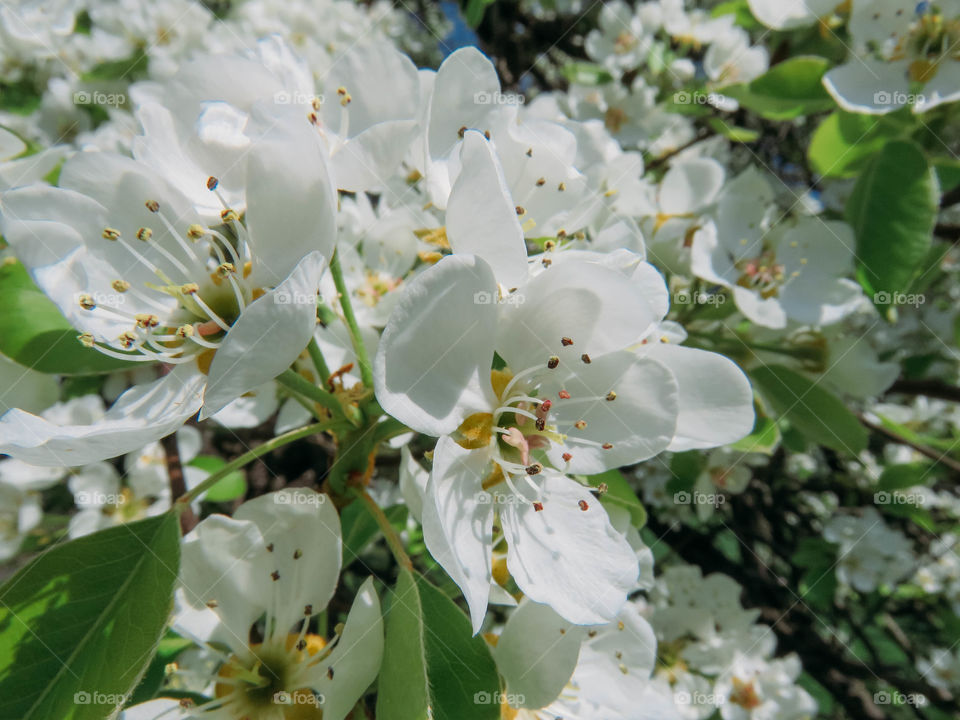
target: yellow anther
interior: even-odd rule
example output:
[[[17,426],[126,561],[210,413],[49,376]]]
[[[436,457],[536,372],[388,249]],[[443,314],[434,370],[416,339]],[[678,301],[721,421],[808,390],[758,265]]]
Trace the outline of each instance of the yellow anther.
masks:
[[[111,286],[116,292],[123,293],[129,290],[131,286],[130,283],[121,279],[118,279],[111,282]]]
[[[118,240],[121,236],[120,231],[113,228],[107,227],[103,229],[102,238],[109,240],[114,241]]]
[[[77,336],[77,340],[85,347],[90,348],[94,347],[94,338],[92,334],[88,332],[85,332]]]
[[[150,228],[142,227],[138,229],[136,235],[137,239],[143,242],[146,242],[150,240],[152,236],[152,231]]]
[[[199,286],[195,283],[186,283],[180,287],[180,292],[185,295],[190,295],[195,294],[199,292]]]
[[[193,240],[197,240],[201,238],[205,235],[206,231],[204,227],[198,224],[192,224],[188,227],[187,234],[188,237]]]

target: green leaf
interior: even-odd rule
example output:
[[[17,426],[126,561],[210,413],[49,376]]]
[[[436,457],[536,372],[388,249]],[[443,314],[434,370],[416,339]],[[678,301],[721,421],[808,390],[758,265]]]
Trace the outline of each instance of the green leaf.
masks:
[[[245,475],[240,469],[230,473],[216,483],[202,495],[201,500],[215,502],[228,502],[244,496],[247,490],[247,484]],[[221,457],[200,455],[188,462],[188,466],[197,468],[205,471],[209,474],[216,472],[227,464]]]
[[[0,352],[20,364],[40,372],[73,375],[94,374],[135,367],[134,363],[111,358],[93,349],[84,347],[77,341],[78,331],[70,325],[50,299],[36,287],[23,265],[17,262],[0,263],[0,322]]]
[[[194,646],[194,642],[179,636],[175,633],[168,631],[167,636],[160,640],[156,653],[144,673],[140,682],[130,697],[127,706],[133,705],[148,701],[154,698],[160,690],[166,675],[166,668],[182,651]]]
[[[825,609],[832,606],[837,584],[837,579],[834,571],[837,553],[836,546],[822,538],[806,537],[800,541],[792,558],[793,565],[804,569],[799,582],[800,597],[808,604],[817,609]]]
[[[927,484],[932,477],[929,463],[904,463],[886,466],[883,470],[877,484],[877,490],[890,492]]]
[[[803,376],[784,366],[772,365],[755,368],[749,373],[755,385],[761,392],[776,416],[787,418],[794,427],[812,441],[835,450],[855,454],[865,449],[869,433],[837,397]]]
[[[719,17],[725,15],[733,15],[735,19],[735,23],[747,30],[761,30],[763,25],[754,17],[749,7],[748,0],[727,0],[714,6],[711,11],[711,17]]]
[[[561,68],[561,73],[568,82],[581,85],[593,86],[605,84],[613,81],[613,76],[607,69],[602,66],[592,63],[581,61],[569,62]]]
[[[0,628],[4,639],[0,646],[0,717],[22,720],[100,720],[111,715],[137,685],[164,630],[172,604],[172,595],[179,565],[179,517],[173,512],[157,517],[108,529],[55,547],[37,557],[0,588]]]
[[[464,19],[468,26],[472,28],[477,28],[481,23],[488,6],[493,4],[496,0],[468,0],[464,15]]]
[[[737,84],[721,88],[720,92],[737,100],[744,107],[772,120],[787,120],[833,108],[833,100],[824,88],[821,81],[824,74],[830,67],[830,62],[824,58],[815,56],[801,56],[789,59],[774,66],[768,71],[747,84]]]
[[[745,143],[754,142],[760,137],[760,133],[756,130],[728,125],[722,118],[716,117],[707,118],[707,125],[718,134],[723,136],[735,142]]]
[[[479,636],[472,636],[470,621],[453,602],[421,576],[402,568],[395,590],[391,592],[386,618],[384,657],[379,678],[376,718],[383,720],[499,720],[500,703],[495,701],[500,685],[496,667],[485,641]]]
[[[345,567],[357,558],[375,538],[380,532],[378,524],[362,502],[353,502],[341,511],[343,566]],[[408,513],[407,507],[401,504],[388,507],[384,509],[384,513],[393,527],[399,531],[403,529]]]
[[[673,476],[667,483],[667,491],[672,494],[683,492],[691,492],[705,465],[705,455],[695,450],[673,454],[670,464],[670,471]]]
[[[867,290],[875,294],[874,303],[884,306],[896,303],[896,295],[907,289],[930,248],[939,202],[939,188],[936,176],[921,148],[911,141],[896,140],[887,143],[870,162],[859,178],[847,203],[846,218],[853,228],[856,236],[856,251],[859,264],[858,275]]]
[[[949,159],[942,158],[935,160],[934,165],[942,192],[947,192],[960,185],[960,161]]]
[[[853,177],[860,173],[872,157],[888,142],[904,135],[904,129],[886,116],[861,115],[838,110],[825,118],[813,134],[806,156],[814,172],[825,177],[844,178]]]
[[[592,487],[598,487],[602,484],[607,484],[607,491],[601,498],[601,503],[607,503],[621,507],[627,510],[630,514],[632,524],[638,528],[642,527],[646,524],[647,516],[645,509],[637,496],[619,470],[613,469],[600,474],[589,476],[586,479]]]

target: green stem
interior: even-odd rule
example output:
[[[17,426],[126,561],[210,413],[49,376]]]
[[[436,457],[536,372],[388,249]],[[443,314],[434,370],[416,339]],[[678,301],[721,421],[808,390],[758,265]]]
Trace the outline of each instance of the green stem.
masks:
[[[311,338],[310,342],[307,347],[308,352],[311,358],[315,368],[318,372],[321,385],[325,385],[330,376],[330,372],[327,365],[321,350],[318,345],[315,338]]]
[[[332,394],[310,382],[291,369],[287,369],[275,378],[278,382],[289,390],[300,394],[318,403],[329,410],[336,419],[346,419],[355,426],[359,426],[359,419],[354,415],[349,416],[337,398]]]
[[[362,380],[365,386],[373,388],[373,379],[372,368],[351,303],[349,293],[345,283],[339,259],[339,254],[335,251],[330,263],[330,268],[339,296],[339,300],[350,335],[354,351],[357,358]]]
[[[377,523],[392,553],[399,564],[408,570],[413,571],[413,565],[404,548],[401,540],[380,507],[366,491],[359,488],[352,488],[352,492],[363,502],[366,508]]]
[[[205,479],[198,485],[177,499],[179,510],[189,507],[189,503],[225,477],[238,469],[275,449],[305,437],[328,430],[336,424],[331,422],[322,422],[305,426],[280,435],[252,449],[231,461]]]

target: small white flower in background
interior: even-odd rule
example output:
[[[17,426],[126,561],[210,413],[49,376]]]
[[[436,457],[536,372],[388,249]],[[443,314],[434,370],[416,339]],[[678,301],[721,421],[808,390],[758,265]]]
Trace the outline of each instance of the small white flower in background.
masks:
[[[183,541],[180,581],[172,626],[180,635],[193,639],[216,654],[221,661],[213,674],[203,679],[215,698],[201,705],[182,707],[162,698],[128,710],[125,719],[152,720],[201,717],[216,720],[290,717],[290,712],[323,714],[324,720],[343,720],[378,673],[383,651],[383,632],[380,606],[371,577],[361,585],[346,621],[331,640],[310,631],[313,618],[325,609],[334,592],[340,572],[342,551],[339,516],[328,497],[307,489],[286,489],[245,502],[231,517],[212,515],[201,522]],[[252,631],[262,640],[250,640]]]
[[[913,0],[853,0],[848,25],[856,55],[845,63],[828,71],[823,78],[824,86],[842,108],[850,112],[872,114],[886,114],[908,106],[916,113],[926,112],[942,104],[960,100],[960,59],[955,48],[960,39],[960,5],[954,2],[917,2]]]
[[[592,59],[603,64],[618,74],[624,71],[639,67],[645,60],[650,48],[650,39],[647,35],[641,19],[630,6],[620,0],[603,4],[598,20],[599,28],[589,31],[585,40],[585,50]]]
[[[911,542],[902,532],[889,528],[875,508],[869,507],[863,509],[859,516],[840,514],[833,517],[826,525],[823,532],[825,539],[839,546],[837,576],[840,582],[862,593],[868,593],[883,585],[895,585],[915,568],[916,561]]]
[[[799,658],[795,655],[769,660],[738,654],[730,666],[714,684],[714,694],[721,698],[720,715],[725,720],[807,720],[817,712],[817,703],[806,691],[795,684],[802,670]]]
[[[933,648],[928,657],[918,658],[916,667],[924,679],[935,687],[953,691],[960,689],[960,651],[955,649]]]
[[[778,30],[788,30],[812,25],[822,18],[829,16],[837,6],[836,0],[748,0],[749,7],[754,16],[767,27]]]

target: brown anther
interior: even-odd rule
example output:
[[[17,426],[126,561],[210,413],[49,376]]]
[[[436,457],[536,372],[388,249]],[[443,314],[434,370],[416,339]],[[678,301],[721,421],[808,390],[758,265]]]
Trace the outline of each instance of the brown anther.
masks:
[[[195,706],[195,701],[190,698],[184,697],[179,700],[179,706],[182,708],[187,709],[191,708]]]
[[[543,510],[543,504],[540,502],[534,502],[533,505],[535,512],[539,512]]]
[[[544,251],[553,251],[556,247],[556,242],[551,239],[544,241]]]
[[[582,499],[578,501],[578,505],[582,512],[583,511],[587,511],[589,507],[588,503],[584,500],[583,501]]]
[[[587,422],[581,419],[574,423],[574,427],[579,430],[584,430],[587,426]]]
[[[231,263],[227,262],[222,264],[217,267],[217,274],[221,277],[225,277],[236,272],[236,267]]]
[[[527,157],[532,157],[533,153],[533,149],[532,148],[528,148],[525,153]]]
[[[615,400],[617,396],[616,392],[612,390],[605,396],[605,400],[611,402]]]
[[[533,463],[525,468],[526,473],[531,476],[539,474],[543,469],[543,465],[539,463]]]
[[[219,604],[215,599],[212,599],[206,602],[206,606],[211,609],[213,609],[217,608]]]
[[[280,575],[279,571],[275,570],[270,574],[273,581],[277,581],[280,579]]]
[[[316,112],[311,112],[307,114],[308,122],[312,125],[319,125],[319,120],[318,116]]]
[[[558,393],[558,397],[561,399],[570,399],[571,395],[568,391],[564,389],[565,390],[560,390]]]
[[[487,138],[488,142],[491,138],[491,134],[489,130],[485,130],[483,134],[486,140]]]
[[[273,552],[274,550],[274,545],[275,544],[271,543],[266,546],[266,550],[269,552]]]
[[[343,86],[341,86],[337,88],[336,92],[338,96],[345,96],[347,93],[347,89]]]
[[[159,203],[154,200],[149,200],[145,202],[145,206],[150,212],[155,213],[159,212],[160,207]]]
[[[560,361],[558,356],[552,356],[548,359],[547,366],[550,369],[556,369]]]
[[[561,337],[561,342],[564,347],[570,346],[574,344],[572,339],[567,337]]]
[[[220,215],[221,219],[224,223],[233,222],[237,221],[239,218],[238,214],[232,209],[227,208],[221,211]]]
[[[151,328],[159,326],[159,319],[156,315],[145,313],[140,313],[133,316],[138,326],[142,328]]]
[[[218,187],[219,181],[215,176],[209,176],[206,182],[206,186],[208,190],[213,191]]]
[[[296,549],[293,554],[293,559],[299,559],[303,554],[301,550],[300,549]]]
[[[102,233],[102,238],[113,241],[119,240],[121,234],[119,230],[109,227],[105,227]]]
[[[88,294],[81,294],[78,299],[78,303],[80,307],[86,310],[92,310],[96,308],[96,304],[92,296]]]
[[[559,229],[557,233],[557,236],[558,240],[562,240],[566,238],[567,236],[567,232],[563,229]]]
[[[143,242],[148,242],[151,238],[153,233],[151,229],[146,227],[142,227],[137,230],[136,235],[137,239]]]
[[[590,356],[585,353],[581,355],[581,361],[585,364],[589,364],[592,362]]]
[[[520,216],[524,215],[526,211],[523,207],[518,205],[515,209],[517,215]]]
[[[601,445],[602,449],[607,450],[609,450],[613,448],[613,444],[612,444],[608,442]]]
[[[312,604],[306,604],[304,608],[304,615],[307,616],[311,616],[313,613],[313,608]]]
[[[564,182],[560,182],[558,185],[558,191],[565,191],[566,187]]]
[[[535,422],[536,429],[541,432],[545,430],[546,424],[545,420],[542,418],[537,418]]]
[[[568,453],[562,453],[562,458],[565,462],[569,462],[572,458],[572,454]]]
[[[296,648],[297,646],[297,650],[302,651],[307,647],[307,643],[305,639],[300,639],[297,643]]]
[[[327,670],[327,676],[331,681],[334,677],[334,671],[332,667],[333,666],[329,666]]]
[[[541,177],[537,179],[535,184],[537,187],[541,187],[546,183],[546,179],[542,177]]]
[[[130,289],[131,285],[130,283],[121,279],[111,281],[111,286],[116,292],[123,293]]]
[[[466,131],[467,131],[467,126],[461,126],[459,129],[457,134],[460,139],[463,139]]]
[[[192,224],[188,227],[187,234],[188,237],[193,240],[197,240],[201,238],[205,235],[206,232],[202,225],[196,224]]]
[[[605,494],[609,491],[609,487],[607,483],[601,482],[597,488],[597,493],[601,496]]]
[[[352,96],[348,93],[341,97],[340,101],[341,107],[345,107],[352,102]]]
[[[130,331],[126,331],[119,336],[118,339],[125,349],[129,349],[137,342],[137,338],[136,334]]]
[[[552,401],[549,399],[544,399],[539,406],[539,410],[544,413],[549,412],[552,406]]]
[[[175,332],[176,336],[180,338],[185,338],[192,337],[195,332],[194,326],[189,324],[179,326]]]

